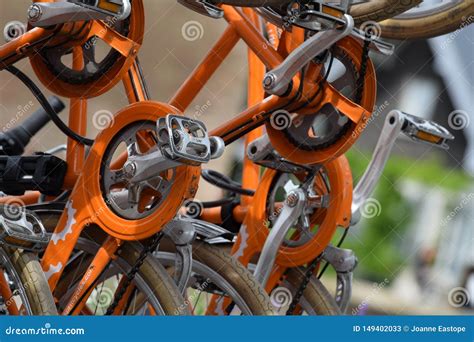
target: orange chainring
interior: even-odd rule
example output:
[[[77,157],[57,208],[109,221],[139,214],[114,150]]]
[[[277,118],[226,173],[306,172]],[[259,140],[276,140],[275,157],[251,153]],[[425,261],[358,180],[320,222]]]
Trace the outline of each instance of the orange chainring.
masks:
[[[343,96],[326,81],[323,84],[319,103],[314,107],[310,109],[306,108],[298,114],[307,115],[316,115],[327,103],[335,107],[338,111],[346,116],[355,120],[350,126],[337,140],[326,147],[321,148],[317,150],[307,150],[300,148],[293,143],[287,136],[282,129],[275,128],[270,122],[266,122],[266,129],[273,147],[286,159],[295,163],[304,165],[313,164],[323,164],[344,154],[356,141],[365,128],[369,119],[372,114],[376,99],[376,76],[373,64],[368,57],[366,71],[364,81],[364,89],[360,106]],[[359,42],[353,38],[347,37],[338,42],[336,46],[344,52],[351,60],[353,65],[357,71],[361,69],[362,58],[363,54],[363,48]]]
[[[345,156],[341,156],[325,165],[325,170],[330,190],[330,202],[327,207],[318,209],[312,214],[310,219],[312,225],[318,225],[318,229],[309,241],[302,245],[293,247],[281,246],[277,254],[276,265],[283,267],[295,267],[303,265],[311,261],[323,251],[330,242],[338,226],[348,227],[351,215],[352,193],[352,176],[349,164]],[[269,234],[269,230],[266,223],[271,213],[268,213],[267,204],[273,184],[280,173],[274,170],[267,170],[262,178],[245,219],[243,226],[246,231],[242,235],[242,228],[236,243],[233,248],[233,253],[239,257],[244,256],[240,261],[247,264],[251,257],[261,251]],[[314,181],[314,189],[320,188],[322,180],[320,175]]]
[[[175,176],[167,197],[147,216],[136,220],[126,219],[121,217],[115,213],[104,198],[103,190],[101,186],[101,170],[104,166],[108,145],[129,126],[144,122],[156,123],[157,119],[168,114],[181,114],[178,110],[166,104],[148,101],[133,104],[120,111],[115,117],[111,126],[101,132],[97,137],[87,159],[85,167],[86,172],[80,178],[74,191],[82,191],[83,204],[89,209],[89,220],[97,224],[111,236],[124,240],[139,240],[147,238],[155,234],[176,215],[184,200],[194,197],[197,190],[200,173],[200,167],[188,166],[180,166],[175,169]],[[153,194],[144,194],[148,196]]]
[[[120,81],[134,61],[143,40],[144,30],[144,9],[142,0],[133,0],[130,17],[126,19],[128,23],[128,32],[125,37],[113,30],[109,25],[115,22],[108,23],[100,21],[93,21],[86,23],[80,33],[76,33],[71,36],[67,45],[47,48],[51,54],[56,51],[59,55],[72,54],[73,64],[71,68],[80,72],[85,69],[84,58],[84,49],[93,49],[97,39],[101,39],[107,43],[116,58],[110,58],[111,62],[107,64],[106,70],[95,71],[96,77],[82,81],[73,81],[64,77],[53,68],[41,51],[30,57],[30,62],[37,77],[46,88],[58,95],[69,98],[92,98],[100,95],[108,91]]]

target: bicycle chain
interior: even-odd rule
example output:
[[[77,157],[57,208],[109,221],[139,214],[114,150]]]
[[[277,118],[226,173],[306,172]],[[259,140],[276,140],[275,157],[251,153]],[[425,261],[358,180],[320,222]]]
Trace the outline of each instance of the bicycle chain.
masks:
[[[126,275],[126,279],[117,293],[115,294],[113,303],[109,306],[106,312],[106,315],[111,315],[114,311],[120,302],[123,296],[143,264],[147,256],[151,253],[156,250],[160,241],[163,236],[163,232],[160,232],[155,235],[150,243],[141,252],[134,265]]]
[[[301,283],[285,315],[293,315],[294,311],[302,297],[305,290],[311,279],[316,268],[323,256],[323,252],[321,255],[314,259],[311,263],[307,268],[304,278]],[[367,69],[367,64],[369,55],[370,37],[366,35],[366,39],[364,42],[361,65],[358,80],[357,78],[357,83],[356,104],[361,102],[364,89],[364,81]]]

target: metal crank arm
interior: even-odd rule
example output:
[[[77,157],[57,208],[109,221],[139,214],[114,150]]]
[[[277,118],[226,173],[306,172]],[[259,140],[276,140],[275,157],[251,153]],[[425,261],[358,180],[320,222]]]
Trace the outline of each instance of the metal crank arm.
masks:
[[[359,219],[358,214],[359,209],[370,196],[379,180],[383,170],[390,155],[394,144],[401,132],[402,132],[412,140],[425,143],[446,149],[448,148],[447,141],[454,139],[448,130],[432,121],[419,118],[413,115],[407,114],[397,110],[392,110],[387,116],[371,160],[365,172],[354,190],[351,210],[353,217],[353,225],[357,223]]]
[[[257,139],[250,144],[247,149],[247,155],[250,160],[255,163],[262,166],[281,171],[287,173],[297,173],[307,171],[311,171],[312,169],[306,166],[293,163],[281,157],[275,150],[271,143],[267,134]]]
[[[71,22],[97,20],[106,20],[112,17],[116,20],[122,20],[126,18],[130,15],[131,5],[129,0],[99,0],[96,6],[87,4],[85,1],[76,0],[67,2],[40,2],[32,4],[28,10],[28,19],[30,24],[35,27],[46,27]]]
[[[193,258],[192,257],[192,244],[195,238],[196,234],[193,224],[188,220],[184,218],[178,217],[168,223],[164,231],[165,235],[170,238],[175,245],[177,250],[175,262],[175,270],[174,279],[181,293],[185,295],[188,282],[191,275]]]
[[[286,92],[293,77],[306,65],[317,56],[329,48],[338,41],[351,33],[354,26],[354,19],[349,15],[345,15],[344,18],[346,22],[345,26],[335,28],[330,30],[318,32],[308,39],[291,53],[279,66],[266,74],[263,83],[265,89],[267,93],[280,96]]]
[[[198,13],[215,19],[221,19],[224,15],[224,11],[218,7],[204,0],[178,0],[178,2],[184,6]]]
[[[336,301],[343,314],[348,308],[352,292],[352,285],[353,271],[357,265],[358,261],[357,258],[352,250],[338,248],[330,245],[324,250],[323,259],[333,266],[337,273]]]
[[[281,211],[266,240],[254,272],[255,279],[265,287],[274,265],[278,251],[288,232],[302,214],[305,206],[306,197],[303,189],[299,188],[291,192],[288,196]]]

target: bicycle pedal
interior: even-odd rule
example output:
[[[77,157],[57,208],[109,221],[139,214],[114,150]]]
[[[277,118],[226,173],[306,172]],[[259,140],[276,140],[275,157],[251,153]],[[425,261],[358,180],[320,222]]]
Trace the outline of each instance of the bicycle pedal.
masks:
[[[454,139],[454,137],[447,129],[433,121],[423,119],[413,115],[405,113],[401,113],[404,120],[402,128],[402,132],[411,139],[418,142],[421,142],[440,147],[444,149],[450,149],[446,142]]]
[[[131,5],[129,0],[68,0],[68,2],[74,3],[80,6],[111,16],[117,17],[123,19],[129,15],[131,9]]]
[[[216,6],[204,0],[178,0],[178,2],[184,6],[198,13],[212,18],[217,19],[223,18],[224,14],[223,10]]]
[[[212,156],[211,149],[211,140],[208,135],[206,127],[202,122],[181,116],[170,114],[163,118],[160,118],[157,122],[157,133],[159,146],[166,157],[184,164],[194,165],[198,165],[209,162]]]
[[[39,252],[45,249],[49,241],[49,238],[44,227],[38,218],[31,212],[21,207],[12,205],[2,205],[0,208],[0,243],[16,248],[19,248],[35,252]]]

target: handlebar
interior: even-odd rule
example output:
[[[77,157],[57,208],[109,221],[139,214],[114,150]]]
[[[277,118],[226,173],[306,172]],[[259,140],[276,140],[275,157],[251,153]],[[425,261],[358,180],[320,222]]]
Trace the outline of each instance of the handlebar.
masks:
[[[51,119],[44,109],[40,108],[18,126],[10,130],[0,133],[0,155],[19,155],[23,154],[25,146],[27,146],[31,138],[43,128]],[[65,107],[64,103],[56,96],[52,96],[47,100],[56,113],[61,112]]]

